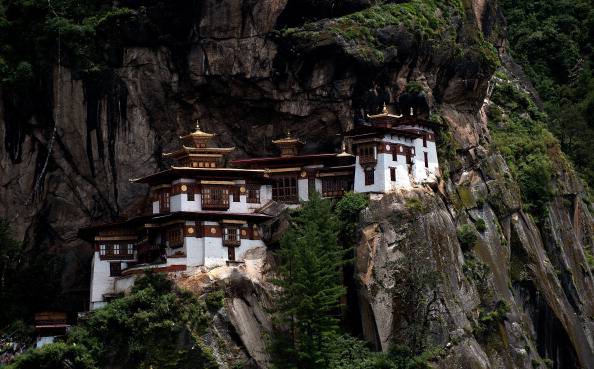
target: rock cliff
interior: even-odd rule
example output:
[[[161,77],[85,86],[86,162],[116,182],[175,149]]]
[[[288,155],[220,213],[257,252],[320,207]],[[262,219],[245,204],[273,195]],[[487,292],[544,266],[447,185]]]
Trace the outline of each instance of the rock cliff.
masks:
[[[55,65],[46,101],[34,101],[35,110],[19,111],[9,90],[0,93],[0,217],[8,219],[31,251],[50,250],[67,262],[61,277],[62,294],[69,295],[87,287],[90,247],[75,237],[78,228],[95,221],[108,221],[137,212],[147,194],[147,187],[131,185],[127,179],[149,174],[168,165],[159,154],[176,146],[177,136],[190,130],[196,118],[206,130],[216,132],[218,143],[238,147],[237,155],[263,155],[272,150],[271,141],[288,129],[306,141],[305,150],[336,150],[341,143],[338,135],[385,101],[395,103],[412,80],[421,88],[428,107],[447,127],[441,145],[450,149],[450,155],[442,151],[443,177],[438,187],[387,195],[373,202],[361,216],[361,234],[355,270],[361,333],[379,349],[386,350],[392,341],[446,348],[435,365],[441,368],[545,368],[551,359],[555,368],[594,368],[594,280],[585,255],[593,250],[592,221],[579,180],[562,158],[555,162],[554,194],[539,222],[524,212],[520,190],[492,139],[488,122],[489,93],[497,63],[489,43],[496,46],[508,70],[514,69],[506,54],[503,21],[493,1],[400,2],[372,8],[368,1],[349,1],[337,8],[323,8],[323,4],[298,6],[298,0],[204,0],[185,7],[175,2],[161,13],[175,43],[151,32],[152,8],[136,10],[149,26],[129,30],[119,45],[105,45],[105,52],[115,55],[108,69],[96,78],[83,77],[67,65]],[[246,296],[239,292],[230,295],[226,307],[247,354],[265,364],[257,334],[263,319],[253,291]],[[477,240],[472,247],[460,243],[458,230],[466,223],[477,229]]]

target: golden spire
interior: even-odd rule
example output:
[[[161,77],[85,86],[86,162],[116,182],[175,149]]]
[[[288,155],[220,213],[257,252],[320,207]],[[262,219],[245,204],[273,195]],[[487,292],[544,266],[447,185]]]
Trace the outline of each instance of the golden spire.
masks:
[[[195,131],[200,131],[200,126],[199,121],[200,120],[196,119],[195,124]]]
[[[353,155],[347,152],[346,149],[346,141],[343,139],[341,146],[341,151],[338,155],[337,153],[337,157],[340,157],[353,156]]]
[[[388,109],[385,102],[384,101],[383,106],[382,113],[385,114],[389,113],[388,112]]]

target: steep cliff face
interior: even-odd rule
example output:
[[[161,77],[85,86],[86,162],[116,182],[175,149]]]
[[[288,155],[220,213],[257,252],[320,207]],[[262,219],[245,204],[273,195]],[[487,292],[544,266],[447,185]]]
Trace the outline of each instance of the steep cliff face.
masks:
[[[323,14],[334,18],[317,20],[315,7],[295,11],[298,0],[206,0],[190,8],[167,10],[181,19],[174,33],[183,47],[174,47],[143,29],[126,33],[112,68],[97,78],[79,78],[76,72],[63,65],[54,67],[50,109],[24,112],[15,120],[9,91],[2,91],[0,114],[0,217],[8,219],[31,250],[51,249],[68,261],[61,283],[65,294],[87,286],[90,247],[76,238],[77,229],[94,221],[105,221],[136,212],[147,195],[147,188],[130,184],[127,179],[149,174],[168,165],[159,154],[176,146],[178,135],[187,132],[197,118],[205,129],[216,132],[219,143],[238,147],[237,155],[263,155],[272,150],[271,141],[288,129],[306,141],[305,151],[334,150],[341,145],[338,135],[385,101],[395,102],[410,81],[419,82],[431,110],[445,122],[450,140],[440,143],[453,149],[457,160],[441,156],[446,175],[438,188],[390,195],[372,204],[362,217],[362,240],[356,256],[362,331],[380,349],[412,337],[419,346],[439,345],[448,348],[438,362],[438,367],[499,368],[545,367],[545,356],[555,361],[555,368],[578,366],[594,368],[593,348],[594,281],[584,253],[592,248],[592,218],[582,199],[579,180],[561,165],[556,165],[556,192],[545,217],[538,225],[522,211],[521,195],[502,156],[491,143],[485,103],[495,65],[493,51],[484,40],[502,46],[501,20],[493,1],[412,2],[370,8],[366,1],[353,1],[342,8],[324,10]],[[486,224],[474,248],[462,250],[456,229],[480,219]],[[227,302],[237,317],[255,314],[244,300]]]

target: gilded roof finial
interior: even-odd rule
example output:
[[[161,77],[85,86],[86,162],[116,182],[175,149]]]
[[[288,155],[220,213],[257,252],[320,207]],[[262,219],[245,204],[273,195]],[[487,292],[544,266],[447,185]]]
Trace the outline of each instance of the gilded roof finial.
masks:
[[[411,116],[414,115],[414,109],[412,106],[410,109],[410,114]]]
[[[195,131],[200,131],[200,126],[199,121],[200,120],[196,119],[195,124]]]
[[[292,136],[291,135],[291,131],[289,130],[287,130],[286,134],[287,138],[291,138]]]
[[[388,112],[388,109],[385,102],[384,101],[383,106],[382,113],[385,114],[389,113]]]

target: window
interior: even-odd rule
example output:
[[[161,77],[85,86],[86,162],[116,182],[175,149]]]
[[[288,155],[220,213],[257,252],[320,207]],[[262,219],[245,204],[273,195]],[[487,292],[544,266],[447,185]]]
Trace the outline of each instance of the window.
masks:
[[[423,147],[427,147],[427,138],[425,135],[423,138]]]
[[[160,210],[163,211],[169,211],[170,205],[170,196],[169,192],[162,192],[160,198]]]
[[[352,179],[345,177],[323,177],[322,180],[322,197],[338,197],[343,196],[345,192],[351,190],[352,184]]]
[[[194,192],[192,188],[190,188],[187,193],[187,201],[195,201],[195,196]]]
[[[183,233],[183,228],[179,227],[174,227],[176,228],[171,228],[167,230],[166,235],[166,245],[171,248],[175,248],[182,247],[184,242]]]
[[[223,230],[223,244],[226,246],[239,246],[241,241],[240,235],[240,231],[239,227],[233,226],[225,226]]]
[[[113,255],[119,255],[120,253],[120,245],[118,244],[114,244],[113,247]]]
[[[127,254],[129,255],[133,255],[134,251],[134,247],[133,244],[128,244],[127,247]]]
[[[297,177],[276,177],[272,186],[272,196],[273,200],[286,203],[298,203],[297,181]]]
[[[429,167],[428,154],[427,152],[424,152],[424,157],[425,167],[427,168]]]
[[[240,188],[238,187],[233,187],[231,192],[232,192],[233,203],[234,202],[240,202]]]
[[[229,190],[227,187],[213,186],[204,186],[202,190],[202,209],[214,209],[225,210],[229,208]]]
[[[365,184],[366,186],[375,184],[374,183],[374,179],[375,169],[367,168],[369,169],[365,169]]]
[[[260,202],[260,185],[252,184],[248,184],[246,185],[247,189],[247,202],[250,203],[255,203],[259,204]]]
[[[393,161],[397,161],[399,159],[397,158],[398,156],[396,151],[393,151],[392,155],[392,159]]]
[[[392,167],[390,169],[390,177],[391,181],[395,182],[396,180],[396,168]]]
[[[358,148],[359,154],[360,160],[359,158],[360,163],[365,163],[374,162],[376,161],[375,156],[375,146],[373,145],[363,145]]]
[[[100,247],[100,254],[101,256],[105,256],[107,252],[107,245],[105,244],[101,244]]]
[[[110,263],[110,276],[113,277],[120,276],[121,274],[121,263],[117,262],[112,262],[114,263]]]

